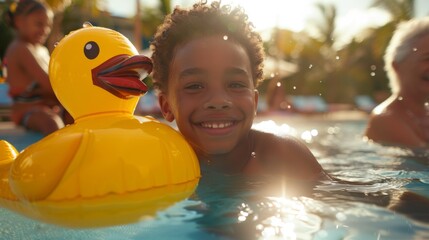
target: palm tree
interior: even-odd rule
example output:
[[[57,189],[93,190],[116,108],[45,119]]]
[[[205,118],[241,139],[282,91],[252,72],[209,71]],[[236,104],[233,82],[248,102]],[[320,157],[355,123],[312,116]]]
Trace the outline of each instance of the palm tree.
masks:
[[[327,5],[322,4],[317,2],[316,7],[320,12],[322,16],[322,21],[318,22],[315,23],[316,26],[321,38],[325,43],[327,46],[332,47],[335,41],[335,26],[336,28],[335,21],[337,16],[337,12],[335,6],[331,4]]]
[[[410,19],[415,15],[414,12],[415,1],[413,0],[374,0],[373,4],[371,5],[374,7],[378,7],[383,9],[390,13],[392,17],[392,21],[397,22]]]
[[[135,25],[140,25],[138,29],[135,29],[135,33],[136,39],[143,39],[143,44],[142,48],[148,48],[149,41],[155,33],[157,28],[162,22],[166,15],[170,14],[172,10],[171,0],[159,0],[157,8],[147,7],[143,7],[138,14],[135,19],[141,23]]]
[[[159,9],[161,13],[165,16],[171,13],[172,11],[172,9],[171,0],[160,0],[160,4]]]

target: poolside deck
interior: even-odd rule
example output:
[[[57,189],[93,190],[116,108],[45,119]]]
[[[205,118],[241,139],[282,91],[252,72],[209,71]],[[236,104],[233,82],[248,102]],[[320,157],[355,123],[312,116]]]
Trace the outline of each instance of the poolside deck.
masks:
[[[19,133],[27,131],[22,127],[18,126],[16,126],[13,122],[9,121],[0,121],[0,136],[4,136],[2,134],[10,132]]]

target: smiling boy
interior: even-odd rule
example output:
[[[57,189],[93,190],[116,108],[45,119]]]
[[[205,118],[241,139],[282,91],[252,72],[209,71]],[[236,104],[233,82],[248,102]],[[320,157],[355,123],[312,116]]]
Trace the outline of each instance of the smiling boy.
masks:
[[[210,4],[204,3],[195,4],[191,9],[176,8],[173,13],[167,16],[163,24],[159,27],[152,43],[154,68],[153,73],[154,84],[158,91],[158,98],[162,113],[165,119],[171,122],[175,120],[178,128],[194,149],[203,167],[209,167],[227,173],[241,173],[257,175],[280,175],[292,179],[315,180],[327,177],[322,168],[306,145],[292,137],[283,138],[251,129],[257,109],[258,95],[256,88],[262,77],[264,53],[261,38],[254,30],[243,10],[238,7],[222,6],[218,1]]]

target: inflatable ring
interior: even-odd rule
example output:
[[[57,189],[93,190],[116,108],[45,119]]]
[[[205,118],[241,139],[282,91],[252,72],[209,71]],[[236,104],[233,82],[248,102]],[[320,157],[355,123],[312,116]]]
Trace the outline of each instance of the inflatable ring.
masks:
[[[200,171],[196,155],[180,133],[169,126],[150,117],[133,116],[140,96],[148,90],[142,80],[142,73],[150,74],[153,66],[149,58],[140,55],[127,38],[115,31],[106,28],[87,26],[69,34],[58,43],[52,54],[49,69],[51,84],[58,99],[75,119],[74,123],[47,136],[18,153],[12,145],[5,141],[0,141],[0,205],[31,218],[64,226],[81,227],[107,226],[134,222],[146,216],[152,216],[158,211],[188,197],[194,192],[200,177]]]

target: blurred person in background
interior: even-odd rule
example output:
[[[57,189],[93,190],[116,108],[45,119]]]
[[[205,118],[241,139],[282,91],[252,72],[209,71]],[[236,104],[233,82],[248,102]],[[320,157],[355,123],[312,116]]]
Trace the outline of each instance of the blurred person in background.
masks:
[[[72,123],[71,118],[63,108],[57,99],[50,84],[48,73],[48,68],[50,56],[48,49],[44,45],[45,41],[50,33],[52,24],[53,14],[49,7],[38,1],[34,0],[22,0],[11,4],[7,13],[6,20],[15,30],[15,37],[8,47],[3,62],[6,71],[4,73],[6,81],[9,86],[9,94],[13,101],[11,112],[11,118],[14,123],[28,129],[40,132],[45,135],[64,127],[65,123],[64,118],[67,118],[66,123]]]
[[[413,148],[428,147],[429,139],[429,17],[425,17],[420,19],[413,19],[399,24],[386,50],[384,58],[386,71],[390,81],[390,85],[392,93],[390,97],[375,108],[371,113],[365,134],[368,139],[378,143]]]

